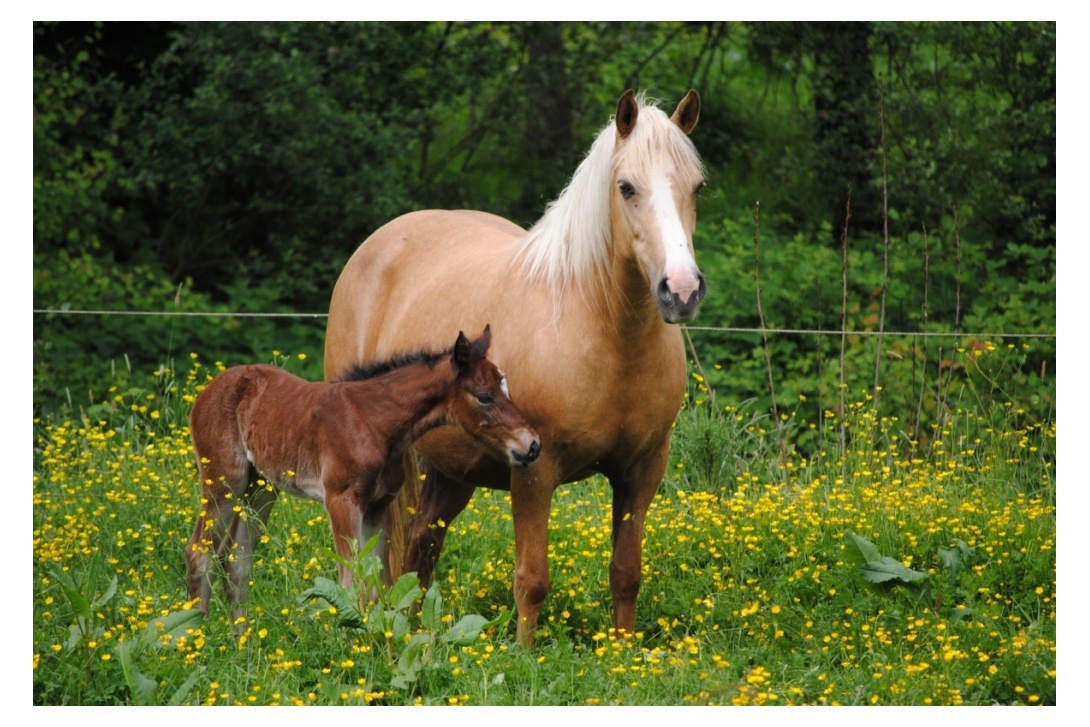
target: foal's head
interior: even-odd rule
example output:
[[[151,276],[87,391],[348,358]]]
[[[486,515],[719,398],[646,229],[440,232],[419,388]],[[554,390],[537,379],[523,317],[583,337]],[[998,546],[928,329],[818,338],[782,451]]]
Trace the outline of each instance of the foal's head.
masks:
[[[482,335],[472,342],[460,331],[451,356],[451,363],[456,375],[455,393],[451,400],[450,409],[453,421],[498,457],[506,460],[510,467],[527,467],[537,459],[541,447],[538,435],[522,416],[510,398],[504,374],[485,357],[490,343],[490,327],[486,326]]]

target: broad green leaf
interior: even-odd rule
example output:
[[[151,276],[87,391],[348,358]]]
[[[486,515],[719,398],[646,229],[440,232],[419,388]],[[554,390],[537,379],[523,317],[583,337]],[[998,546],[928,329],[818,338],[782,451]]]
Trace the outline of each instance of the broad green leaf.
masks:
[[[416,572],[404,573],[391,587],[387,599],[391,607],[398,610],[406,609],[416,602],[424,594],[419,585],[419,581]]]
[[[857,570],[868,582],[878,584],[895,580],[910,583],[926,580],[928,574],[910,569],[895,559],[881,554],[877,547],[867,539],[847,530],[845,537],[845,560],[856,566]]]
[[[91,609],[99,609],[111,600],[116,593],[117,589],[117,578],[116,574],[111,580],[110,584],[107,589],[99,598],[95,599],[91,605]]]
[[[393,638],[396,644],[402,644],[405,636],[409,634],[411,630],[409,620],[405,613],[399,611],[389,612],[392,617],[392,624],[391,631],[393,634]]]
[[[431,643],[433,636],[428,633],[418,633],[413,635],[399,657],[397,664],[397,672],[391,680],[391,685],[399,689],[406,689],[418,679],[420,671],[424,668],[424,659],[427,647]]]
[[[49,566],[50,575],[60,584],[70,604],[78,615],[88,619],[92,618],[90,603],[83,595],[69,572],[65,571],[59,563],[51,562]]]
[[[117,651],[122,667],[124,677],[132,695],[133,703],[139,706],[151,706],[156,704],[155,696],[156,682],[140,672],[133,661],[133,651],[136,643],[132,640],[118,642]]]
[[[967,545],[966,541],[955,539],[955,549],[939,549],[938,553],[941,561],[951,583],[955,583],[961,571],[972,562],[976,549]]]
[[[66,651],[70,651],[76,647],[83,637],[83,634],[81,626],[79,622],[70,624],[69,629],[69,637],[65,645]]]
[[[424,597],[420,618],[422,626],[427,630],[432,632],[436,632],[440,629],[441,621],[442,597],[437,584],[433,582]]]
[[[156,646],[161,644],[160,635],[169,633],[173,640],[184,635],[188,629],[197,628],[203,620],[203,613],[198,609],[187,609],[174,612],[160,618],[151,619],[142,637],[143,643]]]
[[[192,671],[190,675],[186,680],[174,693],[168,701],[168,706],[180,706],[184,704],[189,694],[203,673],[203,667]]]
[[[319,598],[324,600],[336,609],[337,613],[338,625],[349,628],[363,628],[364,624],[357,597],[355,593],[341,586],[338,582],[320,576],[315,578],[315,585],[301,594],[298,600],[303,604]]]
[[[883,556],[876,560],[869,561],[861,566],[857,566],[857,570],[862,574],[865,579],[872,583],[882,583],[894,580],[899,580],[907,583],[924,581],[928,578],[926,573],[908,568],[898,561],[887,556]]]
[[[443,637],[444,641],[458,645],[468,645],[473,643],[477,639],[483,628],[489,625],[489,621],[482,616],[474,614],[470,614],[462,617]]]
[[[870,561],[876,561],[882,557],[877,547],[867,539],[857,535],[851,531],[847,531],[844,539],[846,560],[853,565],[860,566]]]

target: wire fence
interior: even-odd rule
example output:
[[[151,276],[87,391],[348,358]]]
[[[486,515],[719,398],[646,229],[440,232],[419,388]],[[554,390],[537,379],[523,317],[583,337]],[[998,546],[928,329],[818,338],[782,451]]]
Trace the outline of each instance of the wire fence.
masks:
[[[836,336],[848,335],[857,336],[924,337],[951,338],[956,337],[975,338],[1056,338],[1056,333],[950,331],[946,332],[922,331],[855,330],[764,328],[697,326],[681,326],[685,330],[699,332]],[[311,319],[328,317],[328,313],[223,312],[187,311],[139,311],[48,309],[33,309],[34,314],[102,316],[199,317],[218,318],[231,317],[244,318],[284,318]]]

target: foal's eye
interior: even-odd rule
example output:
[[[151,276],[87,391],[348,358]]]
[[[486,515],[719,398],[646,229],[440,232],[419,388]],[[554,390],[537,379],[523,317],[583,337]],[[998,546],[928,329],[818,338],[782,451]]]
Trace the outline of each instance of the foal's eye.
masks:
[[[634,186],[626,180],[619,180],[618,185],[620,192],[625,199],[630,199],[635,195],[636,191]]]
[[[694,197],[699,196],[702,191],[706,188],[707,184],[705,181],[701,181],[700,183],[695,186],[693,193]]]
[[[491,394],[483,393],[481,394],[477,394],[476,397],[479,403],[483,405],[489,405],[494,403],[494,396]]]

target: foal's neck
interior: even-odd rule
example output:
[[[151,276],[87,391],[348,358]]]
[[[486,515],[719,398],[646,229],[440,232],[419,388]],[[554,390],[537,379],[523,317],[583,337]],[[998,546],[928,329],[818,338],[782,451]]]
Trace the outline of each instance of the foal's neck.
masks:
[[[455,383],[455,373],[446,360],[434,364],[414,363],[366,380],[349,383],[355,403],[365,412],[374,412],[370,422],[383,432],[388,440],[388,448],[395,454],[402,452],[429,430],[449,422],[447,403]]]

